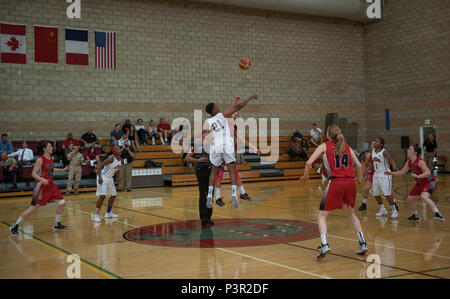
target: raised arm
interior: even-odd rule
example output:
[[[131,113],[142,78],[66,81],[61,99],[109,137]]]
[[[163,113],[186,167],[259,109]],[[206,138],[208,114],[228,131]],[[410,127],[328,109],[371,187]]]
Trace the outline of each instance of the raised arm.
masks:
[[[246,106],[248,102],[249,102],[254,99],[257,99],[259,96],[256,94],[254,94],[247,99],[240,103],[238,103],[240,97],[235,97],[233,103],[233,105],[231,109],[223,113],[224,117],[229,118],[236,112],[240,110]]]

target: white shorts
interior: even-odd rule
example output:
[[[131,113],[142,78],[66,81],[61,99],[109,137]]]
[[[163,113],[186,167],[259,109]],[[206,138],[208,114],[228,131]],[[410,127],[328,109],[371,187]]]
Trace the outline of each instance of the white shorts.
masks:
[[[223,163],[228,164],[232,163],[236,161],[235,154],[233,153],[217,153],[214,152],[210,153],[210,162],[215,166],[220,167]]]
[[[391,195],[392,185],[392,176],[384,175],[380,175],[382,176],[375,176],[373,177],[372,188],[372,195],[377,196],[389,196]]]
[[[103,183],[100,185],[98,182],[98,176],[97,179],[97,188],[96,195],[99,196],[105,196],[109,194],[111,196],[116,196],[117,194],[116,189],[114,184],[114,180],[115,179],[103,176],[102,175]]]

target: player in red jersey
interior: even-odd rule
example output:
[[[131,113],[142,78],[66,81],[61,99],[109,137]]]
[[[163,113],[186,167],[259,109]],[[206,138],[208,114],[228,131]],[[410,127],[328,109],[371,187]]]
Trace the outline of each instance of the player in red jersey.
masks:
[[[419,197],[423,199],[432,209],[434,213],[434,219],[443,220],[445,219],[440,213],[434,202],[430,197],[437,187],[437,183],[436,179],[432,174],[424,160],[420,158],[421,150],[419,146],[416,143],[414,146],[410,146],[407,152],[408,160],[400,171],[394,172],[386,172],[384,174],[398,176],[403,175],[410,171],[412,176],[417,182],[409,194],[408,199],[407,197],[408,204],[413,213],[407,220],[412,221],[418,221],[421,219],[418,213],[416,203]]]
[[[372,141],[371,146],[364,152],[362,160],[363,176],[367,178],[366,179],[363,190],[363,196],[362,203],[358,210],[362,211],[367,209],[367,202],[369,194],[369,192],[372,186],[373,177],[374,171],[373,164],[371,158],[371,153],[374,148],[374,145],[375,141]]]
[[[357,232],[359,240],[359,247],[356,254],[363,255],[368,251],[367,244],[364,238],[360,222],[353,210],[356,197],[356,185],[354,181],[355,176],[353,165],[357,166],[357,182],[362,183],[362,167],[354,152],[349,147],[340,129],[337,125],[331,125],[327,130],[327,137],[329,141],[321,144],[314,152],[310,158],[306,163],[305,167],[304,174],[300,179],[301,183],[309,179],[309,173],[312,163],[319,157],[323,155],[323,163],[327,170],[330,179],[321,202],[318,218],[319,229],[321,236],[321,243],[317,257],[317,259],[323,258],[330,250],[327,239],[327,229],[326,218],[329,212],[336,209],[341,209],[344,203],[347,207],[347,214]]]
[[[60,223],[60,220],[64,210],[65,202],[63,195],[53,182],[53,172],[60,172],[70,170],[70,166],[68,166],[63,169],[54,168],[54,160],[52,156],[53,146],[48,142],[41,142],[38,149],[43,150],[43,155],[38,158],[32,172],[32,177],[36,180],[31,204],[29,208],[20,215],[14,225],[10,227],[11,235],[18,235],[18,230],[19,224],[34,212],[38,207],[43,206],[54,201],[58,201],[58,207],[56,211],[55,223],[53,227],[53,231],[60,230],[68,230],[65,226]]]

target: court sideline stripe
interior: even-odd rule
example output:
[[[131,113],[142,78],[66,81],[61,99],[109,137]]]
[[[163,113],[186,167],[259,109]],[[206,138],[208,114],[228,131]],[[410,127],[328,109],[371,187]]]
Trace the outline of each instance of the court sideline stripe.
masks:
[[[445,279],[445,278],[428,274],[423,273],[411,270],[389,265],[379,263],[378,265],[394,269],[399,270],[406,272],[410,272],[410,274],[418,274],[435,278],[441,279]],[[376,264],[378,263],[374,263],[361,259],[357,258],[339,254],[334,253],[330,252],[329,255],[334,255],[340,257],[354,260],[366,263],[372,264]],[[291,246],[309,250],[316,251],[316,249],[311,248],[294,244],[290,243],[283,243],[283,244]]]
[[[48,242],[39,238],[20,229],[19,230],[19,231],[26,235],[30,237],[37,243],[62,255],[66,257],[73,254]],[[79,261],[86,267],[110,279],[123,279],[120,276],[113,273],[94,264],[80,257]],[[1,220],[0,221],[6,228],[12,227],[11,226],[11,225]]]

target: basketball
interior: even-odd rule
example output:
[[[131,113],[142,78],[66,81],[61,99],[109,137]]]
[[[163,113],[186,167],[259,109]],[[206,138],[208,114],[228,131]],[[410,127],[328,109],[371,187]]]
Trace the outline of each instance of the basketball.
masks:
[[[241,58],[238,64],[239,67],[243,70],[247,70],[249,69],[251,65],[251,61],[248,58],[244,57],[245,58]]]

